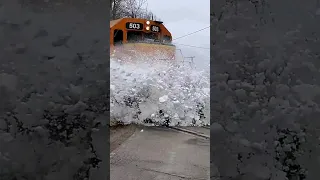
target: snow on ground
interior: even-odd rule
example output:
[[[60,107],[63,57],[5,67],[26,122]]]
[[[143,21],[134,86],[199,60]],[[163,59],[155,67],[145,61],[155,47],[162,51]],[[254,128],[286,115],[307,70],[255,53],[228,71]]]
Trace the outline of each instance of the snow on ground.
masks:
[[[111,59],[110,68],[110,75],[111,79],[110,88],[110,110],[111,119],[122,122],[126,124],[131,123],[135,123],[149,125],[167,125],[174,126],[178,125],[183,126],[193,125],[200,126],[209,124],[210,108],[210,91],[209,80],[210,76],[208,71],[201,71],[186,65],[179,65],[167,62],[157,62],[145,61],[137,63],[129,63],[116,59]]]

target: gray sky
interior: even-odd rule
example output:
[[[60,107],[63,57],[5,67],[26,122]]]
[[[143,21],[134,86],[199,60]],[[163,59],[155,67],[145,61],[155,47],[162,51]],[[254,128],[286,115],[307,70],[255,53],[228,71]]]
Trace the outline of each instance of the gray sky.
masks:
[[[151,11],[159,18],[163,21],[165,25],[172,34],[173,35],[173,39],[193,32],[211,25],[210,24],[210,0],[201,0],[197,1],[191,0],[148,0],[148,9]],[[210,28],[209,28],[202,31],[180,39],[174,42],[182,44],[201,47],[210,48]],[[210,50],[184,46],[177,44],[177,48],[182,49],[184,56],[196,56],[196,59],[195,59],[197,67],[208,67],[207,65],[210,59]]]

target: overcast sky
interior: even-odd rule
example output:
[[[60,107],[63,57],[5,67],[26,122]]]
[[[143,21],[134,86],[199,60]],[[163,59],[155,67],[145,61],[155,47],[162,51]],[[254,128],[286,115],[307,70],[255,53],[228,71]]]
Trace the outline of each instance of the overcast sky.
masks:
[[[204,28],[210,25],[210,0],[201,0],[197,1],[191,0],[148,0],[148,9],[151,11],[159,18],[163,21],[165,25],[172,34],[174,39]],[[177,44],[182,44],[206,48],[210,48],[210,28],[209,28],[202,31],[180,39],[174,41],[179,49],[182,49],[184,56],[196,56],[196,59],[195,59],[197,67],[207,67],[210,59],[210,50],[179,45]]]

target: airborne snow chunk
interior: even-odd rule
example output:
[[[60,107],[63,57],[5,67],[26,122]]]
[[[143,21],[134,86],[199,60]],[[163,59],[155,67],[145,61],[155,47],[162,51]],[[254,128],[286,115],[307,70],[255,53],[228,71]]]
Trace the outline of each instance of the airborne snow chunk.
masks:
[[[166,95],[163,96],[159,98],[159,102],[162,103],[166,102],[168,100],[168,96]]]

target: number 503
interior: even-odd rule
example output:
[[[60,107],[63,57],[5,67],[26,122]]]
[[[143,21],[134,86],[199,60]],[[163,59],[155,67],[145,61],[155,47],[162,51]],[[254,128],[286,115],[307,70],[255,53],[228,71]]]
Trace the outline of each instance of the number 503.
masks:
[[[130,23],[129,26],[130,29],[140,29],[140,24],[132,23]]]

